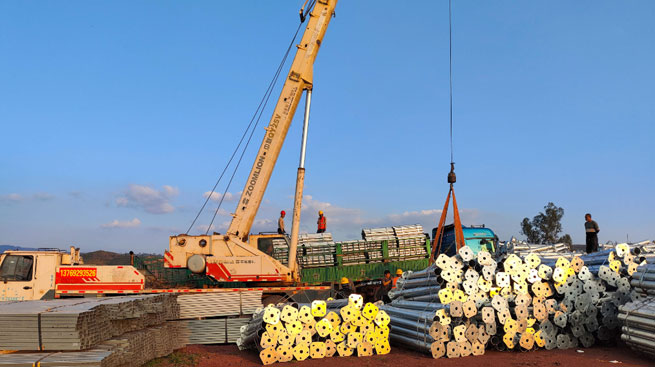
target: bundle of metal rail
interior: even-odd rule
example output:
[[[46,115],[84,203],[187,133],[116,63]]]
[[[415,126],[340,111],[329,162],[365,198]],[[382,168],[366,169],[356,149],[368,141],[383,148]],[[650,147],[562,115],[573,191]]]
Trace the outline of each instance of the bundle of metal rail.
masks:
[[[525,242],[510,241],[505,244],[508,248],[509,252],[516,254],[518,256],[524,256],[530,253],[566,253],[572,251],[569,245],[564,243],[552,244],[553,245],[541,244],[532,244]]]
[[[426,259],[429,255],[429,246],[426,246],[429,241],[422,232],[422,226],[415,226],[389,227],[390,233],[374,236],[366,236],[364,240],[346,241],[335,243],[329,233],[305,235],[300,236],[298,245],[297,260],[301,268],[312,268],[345,265],[380,263],[390,260],[402,261],[409,260]],[[284,264],[288,263],[288,242],[283,239],[273,240],[273,257]]]
[[[238,291],[220,292],[181,293],[177,298],[180,310],[178,320],[174,321],[179,325],[186,344],[202,344],[235,343],[240,335],[240,327],[248,323],[253,313],[262,307],[262,290],[243,289]]]
[[[594,254],[569,258],[561,256],[555,261],[541,259],[536,253],[521,258],[512,253],[496,261],[488,252],[480,251],[476,256],[469,247],[461,247],[458,254],[452,257],[441,254],[433,265],[422,271],[406,272],[389,294],[393,303],[379,307],[391,316],[390,342],[407,345],[430,354],[435,358],[446,356],[450,358],[483,354],[485,348],[530,350],[538,347],[567,349],[581,345],[588,348],[598,340],[609,340],[619,334],[618,307],[639,297],[631,286],[646,269],[654,269],[649,266],[637,268],[644,261],[639,247],[620,244],[614,249]],[[654,284],[644,280],[642,286]]]
[[[111,366],[140,365],[152,359],[170,354],[174,350],[184,347],[177,325],[165,320],[179,317],[179,311],[173,295],[141,295],[137,296],[92,299],[94,298],[41,301],[30,301],[0,304],[0,349],[22,351],[18,353],[0,355],[0,365],[25,366],[41,365],[46,366]],[[33,354],[25,351],[39,351]]]
[[[316,359],[331,357],[337,354],[341,356],[352,356],[355,352],[358,357],[390,353],[389,336],[389,316],[372,303],[364,303],[361,295],[353,294],[347,300],[325,301],[314,301],[310,304],[291,303],[267,306],[256,313],[247,325],[241,327],[241,336],[236,343],[240,349],[258,349],[260,358],[265,366],[277,362],[287,362],[294,359],[302,361],[310,357]]]

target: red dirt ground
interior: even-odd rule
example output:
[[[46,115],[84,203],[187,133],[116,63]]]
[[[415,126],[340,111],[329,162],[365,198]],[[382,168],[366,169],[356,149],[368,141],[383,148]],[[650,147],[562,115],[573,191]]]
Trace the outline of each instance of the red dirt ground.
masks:
[[[409,350],[393,346],[391,353],[383,356],[358,357],[336,357],[319,360],[308,360],[301,362],[280,363],[276,366],[303,367],[314,367],[318,366],[333,367],[338,363],[338,367],[404,367],[426,365],[450,367],[559,367],[602,367],[606,366],[623,367],[655,367],[655,361],[633,351],[623,345],[613,347],[597,347],[584,349],[584,353],[578,353],[577,349],[565,350],[540,350],[528,352],[507,352],[487,351],[484,356],[477,357],[473,356],[462,358],[451,359],[443,358],[435,360],[428,356]],[[235,345],[216,345],[208,346],[192,345],[179,351],[198,355],[196,361],[198,367],[231,367],[262,366],[256,351],[239,351]]]

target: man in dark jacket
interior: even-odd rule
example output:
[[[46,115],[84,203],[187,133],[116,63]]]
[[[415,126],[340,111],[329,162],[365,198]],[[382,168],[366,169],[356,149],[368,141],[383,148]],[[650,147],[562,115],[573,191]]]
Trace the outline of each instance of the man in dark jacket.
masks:
[[[585,225],[586,239],[586,252],[590,253],[598,251],[598,239],[597,234],[599,231],[599,227],[597,223],[592,220],[591,214],[587,213],[585,216],[585,222],[584,227]]]
[[[382,300],[385,304],[391,302],[390,297],[389,299],[388,292],[393,288],[393,279],[391,278],[391,274],[389,270],[385,270],[384,276],[381,280],[381,284],[376,295],[376,300]]]

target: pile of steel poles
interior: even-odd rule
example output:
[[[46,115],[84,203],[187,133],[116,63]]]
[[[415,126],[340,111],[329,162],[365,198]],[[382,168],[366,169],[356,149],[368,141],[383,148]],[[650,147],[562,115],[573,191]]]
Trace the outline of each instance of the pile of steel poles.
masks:
[[[623,244],[611,250],[585,256],[563,257],[543,262],[537,254],[529,254],[522,258],[512,254],[495,260],[490,253],[481,250],[476,256],[469,247],[462,247],[456,255],[451,257],[441,254],[433,265],[422,271],[405,273],[391,292],[392,303],[381,307],[391,316],[391,342],[405,345],[432,354],[436,359],[443,356],[454,357],[483,354],[486,348],[531,350],[539,347],[549,349],[557,348],[564,349],[580,346],[590,347],[598,340],[609,340],[617,336],[620,331],[618,307],[638,297],[630,284],[631,274],[637,274],[638,262],[643,260],[633,248]]]
[[[621,339],[625,342],[632,348],[655,357],[655,264],[647,264],[638,267],[630,283],[639,294],[641,299],[626,304],[619,307],[619,320],[623,323]]]
[[[386,354],[390,352],[389,335],[389,316],[372,303],[364,303],[361,295],[353,294],[347,300],[325,301],[316,300],[309,304],[288,303],[268,306],[255,313],[249,323],[241,328],[241,338],[236,342],[240,349],[258,349],[260,358],[264,366],[277,362],[302,361],[310,357],[316,359],[331,357],[335,355],[348,356],[355,354],[359,357],[377,354]]]

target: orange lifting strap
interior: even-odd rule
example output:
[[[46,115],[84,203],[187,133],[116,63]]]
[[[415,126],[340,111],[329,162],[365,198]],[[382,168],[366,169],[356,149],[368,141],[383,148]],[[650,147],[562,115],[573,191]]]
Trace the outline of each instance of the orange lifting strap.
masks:
[[[454,224],[456,248],[458,250],[465,245],[462,227],[453,186],[456,180],[454,170],[454,163],[451,163],[451,170],[448,176],[448,182],[450,183],[450,187],[444,207],[441,216],[436,234],[433,240],[433,244],[431,257],[431,261],[434,262],[440,253],[443,240],[444,228],[451,195],[453,199],[453,208]]]

